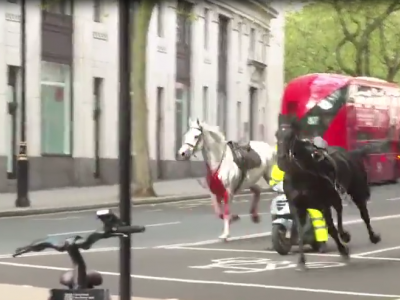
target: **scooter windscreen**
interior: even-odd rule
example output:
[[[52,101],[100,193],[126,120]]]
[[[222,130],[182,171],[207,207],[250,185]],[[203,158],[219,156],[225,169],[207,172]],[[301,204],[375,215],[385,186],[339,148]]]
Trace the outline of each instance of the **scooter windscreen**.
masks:
[[[283,186],[283,182],[279,182],[279,183],[272,187],[273,191],[277,192],[278,193],[282,193],[280,194],[284,193]]]

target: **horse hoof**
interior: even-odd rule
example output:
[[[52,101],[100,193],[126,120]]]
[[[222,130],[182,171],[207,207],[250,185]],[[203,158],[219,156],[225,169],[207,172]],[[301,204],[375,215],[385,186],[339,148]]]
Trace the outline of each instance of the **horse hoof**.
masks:
[[[240,216],[238,215],[232,215],[230,219],[230,223],[232,223],[240,220]]]
[[[348,261],[350,258],[350,250],[348,246],[347,245],[343,245],[342,249],[340,250],[340,254],[342,258],[343,261]]]
[[[318,250],[319,253],[323,253],[322,254],[327,252],[327,243],[321,243]]]
[[[308,269],[305,263],[300,263],[299,265],[298,263],[295,270],[300,272],[307,271]]]
[[[219,239],[224,242],[227,242],[229,237],[229,235],[224,234],[220,236],[219,235]]]
[[[256,214],[254,214],[251,216],[252,222],[258,224],[256,223],[260,223],[260,216]]]
[[[274,247],[271,245],[267,246],[264,250],[265,251],[275,251]]]
[[[340,234],[340,239],[341,237],[342,242],[347,243],[349,243],[351,240],[351,236],[349,232],[345,231]]]
[[[380,242],[381,240],[381,238],[379,234],[374,233],[374,234],[370,236],[370,239],[371,243],[376,244]]]

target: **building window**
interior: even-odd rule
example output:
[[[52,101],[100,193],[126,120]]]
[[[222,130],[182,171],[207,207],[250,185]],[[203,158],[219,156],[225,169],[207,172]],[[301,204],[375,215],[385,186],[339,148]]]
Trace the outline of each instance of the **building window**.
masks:
[[[263,49],[262,50],[262,58],[263,62],[266,62],[267,60],[267,51],[269,44],[269,35],[267,32],[265,35],[264,33],[262,44]]]
[[[249,57],[252,59],[256,58],[255,57],[256,39],[256,32],[254,28],[251,28],[250,35],[249,52]]]
[[[103,11],[104,7],[103,8],[104,2],[101,0],[94,0],[94,14],[93,16],[94,22],[101,22],[102,20]]]
[[[209,49],[209,13],[210,15],[209,10],[210,9],[206,8],[204,10],[204,49],[207,50]]]
[[[16,163],[17,141],[17,130],[18,126],[17,122],[20,116],[20,112],[18,109],[18,104],[20,101],[21,84],[20,77],[20,71],[19,67],[13,66],[8,66],[8,77],[7,100],[7,104],[8,112],[5,123],[2,123],[5,125],[6,135],[4,143],[5,143],[7,159],[7,179],[16,179]]]
[[[164,38],[164,21],[163,23],[164,17],[164,6],[162,2],[159,2],[157,5],[158,10],[157,13],[157,31],[158,37]]]
[[[176,82],[175,97],[176,97],[175,104],[175,142],[176,152],[182,145],[182,139],[183,135],[188,129],[188,122],[190,115],[190,88],[184,84]]]
[[[208,122],[209,120],[209,115],[208,111],[209,107],[209,101],[208,88],[209,87],[205,86],[203,88],[203,107],[202,105],[203,111],[203,121]]]
[[[42,9],[45,11],[56,14],[69,15],[73,14],[72,13],[72,0],[42,0]]]
[[[177,35],[176,40],[177,44],[184,45],[190,45],[191,40],[191,25],[193,21],[191,19],[193,4],[189,2],[182,0],[178,0],[177,5],[177,19],[176,23],[177,27],[177,32],[176,30]]]
[[[238,25],[238,56],[241,61],[242,57],[242,37],[243,33],[242,31],[243,29],[243,25],[241,21]]]
[[[71,103],[70,66],[54,63],[42,61],[41,68],[41,148],[43,154],[71,155]]]

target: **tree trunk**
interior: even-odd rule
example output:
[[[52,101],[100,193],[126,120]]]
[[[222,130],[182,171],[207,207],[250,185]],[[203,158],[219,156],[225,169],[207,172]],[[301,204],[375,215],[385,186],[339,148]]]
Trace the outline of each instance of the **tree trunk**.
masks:
[[[131,62],[131,68],[133,72],[131,80],[131,88],[133,85],[133,103],[132,107],[133,111],[132,127],[133,139],[132,137],[133,148],[133,171],[135,183],[133,191],[133,196],[144,197],[151,197],[156,196],[151,175],[150,164],[148,136],[148,114],[146,88],[146,71],[147,49],[147,39],[149,26],[153,9],[158,1],[155,0],[143,0],[138,3],[134,13],[133,28],[134,36],[131,40],[132,57]]]

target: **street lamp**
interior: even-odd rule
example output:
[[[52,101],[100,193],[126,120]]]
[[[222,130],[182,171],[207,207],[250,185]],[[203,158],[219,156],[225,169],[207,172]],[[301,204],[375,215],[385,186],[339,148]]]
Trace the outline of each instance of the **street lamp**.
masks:
[[[130,1],[120,0],[119,3],[119,179],[120,183],[119,188],[120,203],[119,204],[121,221],[126,225],[131,225],[131,191],[130,187],[131,181],[131,164],[130,160],[131,152],[131,110],[130,87],[130,21]],[[120,300],[131,300],[131,249],[131,237],[129,236],[120,238]]]
[[[29,163],[27,153],[26,128],[26,0],[21,0],[21,45],[20,49],[21,61],[21,82],[20,125],[20,136],[17,160],[17,198],[15,202],[16,207],[30,207],[30,201],[28,197],[29,183]]]

